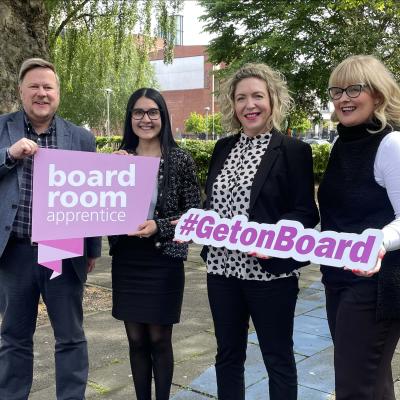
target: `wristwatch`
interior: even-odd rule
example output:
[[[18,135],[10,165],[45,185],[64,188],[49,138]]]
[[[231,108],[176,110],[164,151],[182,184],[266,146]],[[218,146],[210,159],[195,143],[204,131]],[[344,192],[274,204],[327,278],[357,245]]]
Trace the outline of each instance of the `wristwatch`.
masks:
[[[6,166],[10,167],[15,165],[17,161],[11,154],[10,155],[9,149],[8,147],[6,150],[6,158],[5,162]]]

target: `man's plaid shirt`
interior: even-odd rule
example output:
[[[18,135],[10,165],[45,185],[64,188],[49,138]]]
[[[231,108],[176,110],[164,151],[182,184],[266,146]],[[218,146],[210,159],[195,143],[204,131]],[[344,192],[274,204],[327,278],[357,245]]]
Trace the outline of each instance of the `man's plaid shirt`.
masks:
[[[12,235],[19,238],[30,238],[32,229],[32,195],[33,173],[33,156],[28,157],[17,162],[22,162],[23,166],[22,180],[20,188],[20,195],[17,213],[12,228]],[[56,149],[57,147],[56,126],[54,117],[47,131],[38,135],[32,126],[32,125],[25,114],[25,131],[24,133],[25,137],[37,143],[39,147],[44,148]]]

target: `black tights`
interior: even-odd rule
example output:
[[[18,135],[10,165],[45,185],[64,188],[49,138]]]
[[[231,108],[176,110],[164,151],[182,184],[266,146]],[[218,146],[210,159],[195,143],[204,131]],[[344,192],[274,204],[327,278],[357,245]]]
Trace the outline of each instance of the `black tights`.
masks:
[[[134,384],[136,392],[137,400],[151,400],[151,393],[152,371],[154,376],[156,400],[168,400],[172,381],[174,361],[171,338],[173,325],[159,325],[128,322],[124,321],[129,343],[130,355],[130,360]]]

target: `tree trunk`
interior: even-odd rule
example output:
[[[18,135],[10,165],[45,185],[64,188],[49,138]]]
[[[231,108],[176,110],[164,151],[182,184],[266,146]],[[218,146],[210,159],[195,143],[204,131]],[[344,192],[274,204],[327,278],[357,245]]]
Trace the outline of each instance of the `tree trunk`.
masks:
[[[48,38],[48,17],[43,0],[0,0],[0,108],[0,114],[17,110],[19,107],[19,97],[17,88],[18,84],[18,74],[20,66],[25,59],[32,57],[39,57],[47,59],[49,54],[47,38]]]

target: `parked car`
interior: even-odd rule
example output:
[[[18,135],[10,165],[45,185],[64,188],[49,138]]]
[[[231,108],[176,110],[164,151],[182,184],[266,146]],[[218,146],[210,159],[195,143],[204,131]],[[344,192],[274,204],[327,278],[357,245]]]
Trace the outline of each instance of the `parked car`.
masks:
[[[317,138],[307,138],[303,140],[303,141],[309,144],[319,144],[317,145],[326,144],[330,144],[329,141],[323,139]]]

